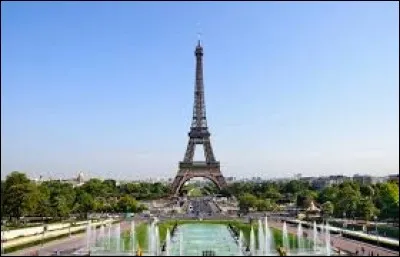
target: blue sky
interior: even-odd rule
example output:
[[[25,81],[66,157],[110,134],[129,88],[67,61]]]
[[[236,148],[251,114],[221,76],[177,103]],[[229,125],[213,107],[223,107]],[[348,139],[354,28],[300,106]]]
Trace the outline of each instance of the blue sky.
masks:
[[[290,176],[296,173],[305,175],[350,174],[356,173],[382,175],[398,172],[399,162],[399,24],[399,5],[394,2],[322,2],[318,3],[282,2],[185,2],[39,2],[1,2],[1,177],[14,170],[24,171],[31,176],[73,177],[81,170],[88,176],[121,179],[132,179],[154,177],[173,177],[184,154],[192,111],[195,68],[194,50],[197,38],[197,25],[200,21],[203,34],[206,102],[208,119],[214,151],[225,175],[238,177],[259,176],[268,178]]]

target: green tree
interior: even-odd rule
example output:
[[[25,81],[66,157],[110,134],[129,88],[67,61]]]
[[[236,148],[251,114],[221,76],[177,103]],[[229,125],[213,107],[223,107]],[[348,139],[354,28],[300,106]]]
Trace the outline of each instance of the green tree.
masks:
[[[339,192],[339,188],[336,186],[330,186],[323,189],[318,196],[318,202],[320,203],[324,203],[328,201],[332,202],[333,203],[337,201],[337,196]]]
[[[333,206],[332,202],[328,201],[323,204],[322,203],[321,209],[322,213],[325,218],[327,218],[331,217],[334,212],[334,204]]]
[[[1,218],[2,220],[5,215],[5,212],[3,206],[4,208],[4,202],[5,186],[5,181],[2,180],[1,183],[1,196],[0,194],[1,202]]]
[[[307,208],[310,207],[312,201],[317,198],[317,193],[313,191],[309,190],[304,190],[302,191],[297,193],[296,205],[299,207],[303,208]]]
[[[376,201],[381,210],[380,213],[381,218],[385,218],[383,219],[389,218],[394,219],[398,221],[399,217],[398,211],[399,209],[399,189],[398,184],[392,182],[388,182],[386,183],[382,183],[380,186]]]
[[[75,191],[72,185],[67,183],[64,183],[60,181],[47,181],[42,183],[43,186],[48,188],[48,192],[44,193],[45,189],[41,191],[46,195],[48,194],[48,199],[44,198],[43,201],[48,203],[50,208],[49,212],[53,218],[61,219],[69,216],[73,209],[75,200]]]
[[[117,204],[117,208],[119,212],[125,212],[123,213],[132,212],[137,212],[138,204],[136,200],[133,197],[126,195],[122,197],[121,197],[118,202]]]
[[[372,186],[370,185],[361,185],[360,187],[360,191],[362,196],[372,198],[374,195],[374,190]]]
[[[38,186],[39,190],[39,194],[40,194],[37,208],[36,209],[36,215],[40,217],[48,217],[52,215],[52,212],[50,204],[50,191],[49,187],[45,184],[42,183],[42,184]]]
[[[95,210],[96,204],[94,198],[90,194],[83,190],[78,190],[77,194],[76,195],[76,199],[75,203],[74,208],[75,211],[80,214],[81,217],[83,217],[87,218],[87,214],[90,212],[92,212]]]
[[[379,214],[379,209],[376,208],[371,199],[367,198],[365,198],[361,200],[358,207],[358,216],[363,218],[364,220],[368,221],[372,220],[375,216]]]
[[[92,178],[83,185],[81,187],[82,190],[89,194],[93,197],[97,197],[106,196],[107,192],[108,192],[107,188],[108,182],[107,183],[103,183],[100,179]]]
[[[357,208],[359,203],[361,199],[361,195],[359,191],[349,184],[341,188],[338,193],[337,198],[335,205],[336,205],[335,210],[337,214],[337,215],[341,215],[344,211],[347,215],[347,217],[354,217],[357,213]]]
[[[254,208],[255,207],[257,202],[257,198],[253,195],[248,193],[246,193],[241,196],[240,196],[238,200],[239,200],[239,206],[240,210],[246,213],[248,212],[250,208]]]
[[[25,174],[18,172],[13,172],[7,176],[4,185],[3,207],[6,214],[10,219],[14,218],[17,219],[23,216],[31,214],[35,211],[39,198],[39,193],[35,184],[28,179]]]

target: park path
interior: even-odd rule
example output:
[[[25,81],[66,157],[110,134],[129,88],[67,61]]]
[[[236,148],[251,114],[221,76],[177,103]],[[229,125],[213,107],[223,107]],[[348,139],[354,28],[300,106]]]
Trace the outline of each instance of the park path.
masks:
[[[2,256],[30,256],[37,255],[38,252],[42,256],[48,256],[53,255],[54,251],[59,250],[68,254],[70,254],[73,252],[86,246],[86,232],[75,235],[71,235],[71,237],[61,239],[48,242],[43,245],[43,247],[40,245],[30,247],[10,253],[6,254],[2,254]],[[126,231],[130,229],[130,222],[121,222],[121,232]],[[139,225],[142,221],[134,221]],[[99,227],[98,229],[95,231],[99,231]],[[113,225],[114,226],[117,224]]]
[[[382,247],[377,246],[359,241],[346,238],[338,234],[331,234],[331,238],[332,246],[337,249],[347,252],[352,253],[354,256],[357,250],[358,251],[358,255],[362,257],[361,246],[365,250],[363,255],[368,256],[370,252],[373,252],[374,256],[399,256],[399,252],[395,251]],[[287,227],[288,232],[292,234],[297,234],[297,225],[289,224],[288,222]],[[282,223],[274,221],[268,221],[269,226],[275,228],[282,229]],[[313,235],[313,230],[303,227],[303,231],[307,233],[307,237],[312,239]]]

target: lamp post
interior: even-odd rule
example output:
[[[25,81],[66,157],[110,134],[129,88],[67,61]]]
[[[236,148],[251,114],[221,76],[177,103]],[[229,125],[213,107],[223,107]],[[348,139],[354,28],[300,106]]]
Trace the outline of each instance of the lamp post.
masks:
[[[44,225],[43,230],[41,244],[41,248],[43,248],[44,242],[44,240],[46,228]]]
[[[5,237],[4,236],[4,232],[2,229],[1,234],[2,234],[1,239],[1,255],[5,254],[4,253],[4,246],[3,241]]]
[[[346,217],[346,213],[344,210],[342,214],[343,214],[343,225],[340,231],[340,236],[343,236],[343,229],[347,228]]]
[[[377,244],[379,247],[379,236],[377,228],[377,216],[374,216],[375,226],[375,231],[377,238]]]

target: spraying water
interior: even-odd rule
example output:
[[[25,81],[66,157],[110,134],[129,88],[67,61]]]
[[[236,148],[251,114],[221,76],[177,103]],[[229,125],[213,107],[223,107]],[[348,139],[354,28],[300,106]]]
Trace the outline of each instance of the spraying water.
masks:
[[[265,242],[263,228],[261,219],[259,219],[258,222],[258,231],[257,235],[258,243],[258,255],[262,256],[264,251],[264,244]]]
[[[86,232],[86,247],[88,251],[90,251],[90,247],[91,231],[91,222],[90,219],[87,225]]]
[[[325,233],[326,249],[326,255],[329,256],[331,255],[330,237],[330,230],[328,222],[327,221],[325,229]]]
[[[135,223],[132,219],[131,225],[130,236],[130,248],[132,252],[135,252]]]
[[[95,246],[97,240],[96,235],[96,225],[92,224],[91,228],[90,237],[91,237],[90,239],[90,243],[91,247]]]
[[[165,254],[166,256],[170,256],[170,247],[171,243],[170,232],[168,228],[167,229],[166,233],[165,248]]]
[[[180,235],[179,240],[179,252],[180,256],[184,256],[183,251],[183,232],[184,231],[180,232],[179,237]]]
[[[242,256],[243,255],[242,251],[243,247],[243,232],[240,230],[239,234],[238,245],[239,250],[238,255],[238,256]]]
[[[148,250],[150,255],[155,256],[155,246],[154,248],[155,240],[154,236],[155,238],[154,222],[151,222],[149,226],[148,227]]]
[[[111,250],[111,223],[109,223],[108,226],[108,242],[107,244],[108,250]]]
[[[283,223],[283,224],[282,241],[283,239],[283,248],[287,251],[285,252],[289,253],[290,246],[289,243],[287,227],[285,220]]]
[[[104,247],[105,239],[104,241],[105,235],[105,225],[102,224],[100,227],[100,229],[98,239],[98,246],[103,247]]]
[[[302,227],[301,223],[298,223],[297,232],[297,237],[298,247],[298,251],[300,252],[305,249],[304,241],[303,238],[303,234]]]
[[[114,230],[115,236],[116,245],[115,249],[117,253],[119,253],[121,249],[121,227],[120,223],[118,223],[115,228],[115,232]]]
[[[155,248],[156,256],[159,256],[160,254],[160,248],[159,227],[157,226],[155,226]]]
[[[313,251],[316,252],[317,250],[317,236],[318,234],[316,222],[314,220],[313,227]]]
[[[255,238],[253,226],[251,227],[250,236],[250,244],[249,249],[250,247],[250,252],[253,256],[255,253]]]
[[[269,227],[268,226],[268,220],[267,216],[265,216],[264,223],[265,238],[264,251],[264,255],[271,255],[272,253],[274,241],[273,238],[272,233]]]

